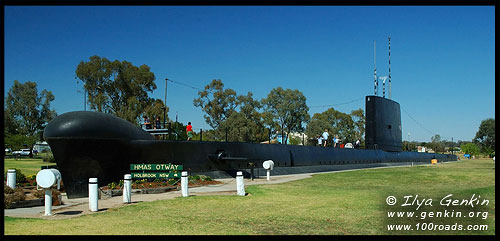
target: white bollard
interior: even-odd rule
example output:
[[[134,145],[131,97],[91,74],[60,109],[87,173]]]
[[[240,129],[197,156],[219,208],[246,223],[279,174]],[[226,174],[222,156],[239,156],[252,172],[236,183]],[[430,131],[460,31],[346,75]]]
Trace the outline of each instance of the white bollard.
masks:
[[[181,187],[182,197],[187,197],[189,196],[188,187],[188,172],[182,172],[181,175]]]
[[[131,174],[125,174],[124,177],[123,197],[123,202],[126,203],[131,203]]]
[[[89,178],[89,205],[90,211],[94,211],[94,212],[98,211],[98,179],[96,178]]]
[[[45,216],[49,216],[52,215],[52,193],[50,189],[45,189]]]
[[[244,196],[245,196],[245,191],[244,186],[243,175],[241,171],[239,172],[237,172],[236,180],[237,188],[237,195]]]
[[[268,160],[264,162],[263,163],[263,168],[267,170],[267,181],[270,181],[270,171],[273,169],[274,163],[272,160]]]
[[[9,169],[7,173],[7,186],[8,186],[13,189],[17,188],[16,187],[16,170],[14,169]]]

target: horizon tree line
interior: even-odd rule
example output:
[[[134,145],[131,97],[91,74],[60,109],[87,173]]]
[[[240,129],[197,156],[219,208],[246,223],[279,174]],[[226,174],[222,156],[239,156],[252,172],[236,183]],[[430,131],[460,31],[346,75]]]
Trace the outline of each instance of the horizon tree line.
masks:
[[[320,113],[314,113],[311,118],[308,112],[309,108],[306,103],[306,98],[301,91],[279,87],[273,88],[265,98],[254,100],[252,91],[239,96],[235,90],[225,87],[221,79],[214,79],[198,93],[198,98],[193,99],[193,106],[203,109],[205,122],[213,129],[204,131],[204,140],[222,141],[227,140],[246,142],[266,142],[273,133],[282,133],[286,144],[290,134],[294,132],[304,132],[310,139],[318,136],[327,128],[331,138],[336,134],[342,140],[353,142],[359,139],[364,144],[365,116],[362,108],[346,113],[330,108]],[[83,83],[90,109],[115,115],[137,125],[146,114],[152,120],[157,117],[163,118],[164,110],[167,114],[169,109],[162,100],[149,97],[149,93],[156,89],[155,76],[148,65],[136,66],[127,61],[111,60],[94,55],[87,62],[81,61],[75,69],[75,78]],[[34,140],[42,140],[43,129],[48,122],[57,116],[57,112],[50,108],[50,104],[55,98],[51,91],[44,90],[38,95],[35,81],[22,84],[16,80],[5,98],[4,115],[4,139],[6,144],[17,145],[21,142],[34,142]],[[483,121],[473,141],[485,153],[494,153],[494,119],[490,118]],[[439,134],[431,138],[433,143],[440,143]],[[166,122],[172,122],[166,115]],[[441,147],[436,144],[436,150]]]

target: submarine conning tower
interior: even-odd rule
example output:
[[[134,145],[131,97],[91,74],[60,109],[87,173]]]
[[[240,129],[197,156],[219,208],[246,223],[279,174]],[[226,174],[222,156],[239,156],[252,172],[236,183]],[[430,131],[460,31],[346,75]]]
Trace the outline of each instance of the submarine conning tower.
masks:
[[[380,150],[397,152],[402,151],[402,138],[401,115],[399,103],[389,99],[377,96],[372,95],[366,96],[365,101],[366,122],[365,127],[365,145],[366,149],[380,149]]]

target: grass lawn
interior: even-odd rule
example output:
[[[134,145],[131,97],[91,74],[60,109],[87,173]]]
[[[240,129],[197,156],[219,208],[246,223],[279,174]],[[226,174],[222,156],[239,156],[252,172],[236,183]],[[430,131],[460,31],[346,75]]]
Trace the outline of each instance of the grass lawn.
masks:
[[[398,167],[324,174],[318,174],[310,178],[287,183],[269,185],[247,186],[248,196],[196,196],[136,204],[103,212],[70,219],[56,220],[48,220],[4,217],[4,234],[9,235],[95,235],[165,235],[172,234],[185,235],[189,234],[234,235],[246,234],[253,235],[306,235],[350,235],[451,234],[463,235],[468,234],[495,234],[495,189],[494,163],[489,159],[477,159],[431,166]],[[387,218],[387,212],[391,210],[402,211],[415,210],[416,206],[401,207],[405,195],[418,195],[420,200],[424,198],[433,200],[433,206],[423,206],[417,211],[444,211],[445,207],[440,205],[441,198],[452,193],[454,198],[470,199],[472,194],[489,200],[488,206],[481,206],[481,211],[486,211],[488,215],[486,219],[476,218],[435,218],[408,220],[401,218]],[[488,225],[488,231],[387,231],[387,225],[407,223],[416,224],[417,222],[441,224]],[[398,199],[398,205],[387,206],[386,199],[390,194]],[[477,205],[473,208],[449,207],[448,209],[477,212]]]
[[[36,174],[41,170],[41,166],[52,165],[56,165],[56,163],[51,163],[43,162],[43,159],[33,158],[18,158],[17,160],[14,158],[4,158],[4,172],[7,172],[8,169],[20,169],[23,174],[27,176],[32,174]]]

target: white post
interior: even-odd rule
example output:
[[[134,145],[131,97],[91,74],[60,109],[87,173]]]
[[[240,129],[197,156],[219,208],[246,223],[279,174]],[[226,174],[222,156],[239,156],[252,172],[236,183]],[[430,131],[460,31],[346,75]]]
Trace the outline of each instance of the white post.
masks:
[[[123,202],[126,203],[131,203],[131,174],[125,174],[124,177],[123,197]]]
[[[94,212],[98,211],[98,179],[96,178],[89,178],[89,205],[90,211],[94,211]]]
[[[16,187],[16,170],[14,169],[9,169],[7,173],[7,186],[8,186],[13,189],[17,188]]]
[[[267,181],[270,181],[270,169],[267,169]]]
[[[243,175],[241,171],[240,171],[238,172],[237,173],[236,179],[237,187],[237,195],[241,196],[245,196],[245,191],[244,186]]]
[[[187,197],[189,196],[188,187],[188,172],[182,172],[181,175],[181,187],[182,197]]]
[[[49,216],[52,215],[52,193],[50,189],[45,189],[45,216]]]

